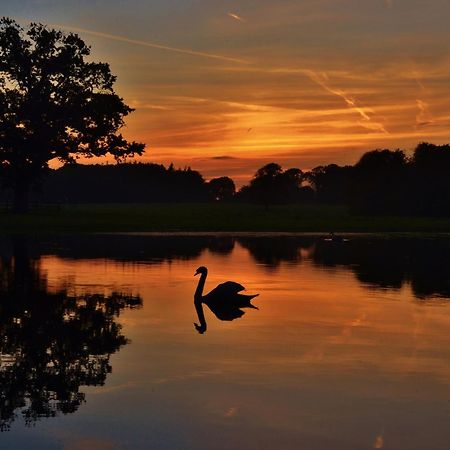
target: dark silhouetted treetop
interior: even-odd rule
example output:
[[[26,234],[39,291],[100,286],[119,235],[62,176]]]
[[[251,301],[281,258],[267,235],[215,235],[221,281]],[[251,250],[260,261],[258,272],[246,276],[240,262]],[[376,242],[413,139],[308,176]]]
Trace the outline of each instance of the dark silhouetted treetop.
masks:
[[[332,204],[337,203],[345,203],[348,198],[349,184],[352,171],[352,167],[348,166],[342,167],[335,164],[331,164],[326,166],[319,166],[306,173],[305,177],[314,189],[316,194],[316,198],[319,202]]]
[[[276,163],[269,163],[257,170],[257,171],[253,180],[252,181],[257,183],[261,180],[271,179],[275,179],[276,177],[282,173],[282,169],[280,165]]]
[[[407,182],[408,161],[403,151],[399,150],[392,151],[384,149],[382,150],[376,150],[365,153],[354,167],[351,188],[350,205],[354,211],[358,212],[391,213],[401,213],[404,207],[404,201],[408,198],[407,187]]]
[[[450,144],[442,145],[438,145],[422,142],[415,149],[412,161],[416,168],[423,170],[432,170],[436,172],[441,172],[443,171],[448,172],[450,169]]]
[[[216,178],[210,180],[208,184],[208,190],[210,194],[212,199],[216,201],[230,201],[234,197],[236,190],[235,183],[231,178],[227,177],[222,177]]]
[[[411,191],[410,197],[414,199],[411,210],[412,209],[417,213],[423,215],[443,215],[450,216],[450,145],[435,145],[428,143],[420,143],[416,148],[412,160],[412,164],[410,177]]]
[[[246,201],[262,203],[267,207],[271,204],[288,203],[298,201],[301,188],[301,184],[303,180],[303,173],[300,169],[292,168],[284,171],[280,165],[275,163],[269,163],[258,170],[248,186],[244,186],[239,192],[238,196],[241,200]]]
[[[366,172],[364,173],[374,172],[383,169],[387,171],[392,171],[396,169],[403,168],[407,162],[406,156],[403,151],[398,149],[394,151],[387,149],[382,150],[378,149],[372,151],[366,152],[359,160],[355,167],[359,170]]]
[[[56,159],[64,163],[73,162],[80,157],[103,156],[110,153],[118,161],[135,154],[142,154],[145,145],[134,142],[127,142],[118,131],[124,124],[124,118],[132,111],[114,91],[113,86],[117,78],[112,75],[108,64],[87,61],[90,49],[77,34],[68,34],[33,23],[25,30],[11,19],[3,18],[0,23],[0,162],[4,182],[8,183],[15,191],[15,210],[20,211],[26,210],[28,193],[33,185],[47,171],[49,160]]]

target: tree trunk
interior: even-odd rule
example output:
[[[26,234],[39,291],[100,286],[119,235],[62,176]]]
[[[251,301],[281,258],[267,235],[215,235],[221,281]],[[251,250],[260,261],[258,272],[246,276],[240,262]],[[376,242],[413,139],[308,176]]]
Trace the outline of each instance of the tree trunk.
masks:
[[[28,212],[29,208],[29,199],[30,187],[28,183],[15,184],[14,193],[12,212],[16,213],[21,214]]]

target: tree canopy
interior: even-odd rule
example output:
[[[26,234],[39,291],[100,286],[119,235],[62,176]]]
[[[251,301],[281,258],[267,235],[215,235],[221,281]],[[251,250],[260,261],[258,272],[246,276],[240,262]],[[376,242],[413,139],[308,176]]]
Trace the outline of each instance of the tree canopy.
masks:
[[[301,184],[303,180],[303,172],[299,169],[295,168],[291,168],[284,171],[280,165],[276,163],[269,163],[262,167],[258,170],[248,186],[244,186],[239,192],[239,196],[242,200],[261,203],[267,207],[271,204],[295,202],[298,201],[301,190]]]
[[[212,199],[216,201],[231,201],[235,194],[236,190],[234,181],[230,178],[225,176],[225,177],[214,178],[209,181],[208,186],[208,190],[210,194]]]
[[[15,193],[14,208],[18,211],[26,210],[29,191],[48,169],[50,160],[56,159],[64,163],[72,163],[81,157],[103,156],[110,153],[117,161],[136,154],[142,154],[145,145],[135,142],[129,142],[118,132],[124,124],[124,118],[133,111],[114,91],[115,76],[111,73],[109,64],[89,61],[90,49],[78,35],[71,33],[67,34],[32,22],[26,30],[10,18],[1,18],[0,24],[0,165],[3,183],[11,187]]]

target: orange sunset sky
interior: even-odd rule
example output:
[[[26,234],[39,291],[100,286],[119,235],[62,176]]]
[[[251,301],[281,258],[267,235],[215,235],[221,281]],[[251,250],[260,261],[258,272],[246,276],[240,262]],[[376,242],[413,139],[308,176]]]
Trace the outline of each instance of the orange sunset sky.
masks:
[[[208,178],[225,175],[233,177],[238,184],[245,183],[264,163],[276,161],[286,168],[294,166],[304,169],[333,162],[341,164],[354,163],[364,151],[379,148],[402,148],[410,152],[418,142],[449,143],[450,136],[450,0],[130,0],[0,0],[1,14],[12,17],[22,23],[38,21],[80,34],[92,47],[93,59],[109,62],[118,79],[115,90],[136,110],[127,120],[126,137],[148,144],[143,160],[198,169]]]

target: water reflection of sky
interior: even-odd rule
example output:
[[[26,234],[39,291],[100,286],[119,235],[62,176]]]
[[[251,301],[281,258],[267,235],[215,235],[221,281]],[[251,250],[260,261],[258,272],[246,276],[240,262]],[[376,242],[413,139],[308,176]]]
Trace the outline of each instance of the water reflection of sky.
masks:
[[[79,388],[87,397],[77,412],[42,421],[32,428],[24,428],[20,421],[0,437],[11,448],[114,449],[118,448],[205,449],[253,448],[352,449],[370,448],[445,449],[449,442],[450,358],[450,301],[444,297],[449,281],[435,273],[428,281],[421,269],[424,256],[429,267],[434,253],[442,270],[449,267],[448,244],[376,243],[367,250],[368,242],[352,243],[365,249],[362,255],[355,248],[323,247],[320,242],[234,240],[208,241],[181,245],[186,250],[169,249],[164,257],[164,240],[127,244],[128,256],[112,243],[104,253],[91,242],[78,243],[76,259],[71,255],[72,241],[32,249],[50,293],[65,290],[75,297],[94,292],[107,296],[117,291],[142,298],[143,308],[122,312],[116,320],[123,325],[121,333],[132,341],[110,356],[111,371],[104,384]],[[201,337],[194,330],[193,292],[197,281],[192,275],[199,264],[209,266],[206,292],[224,280],[236,280],[260,296],[253,301],[261,310],[248,310],[243,318],[230,322],[220,322],[206,309],[208,332]],[[383,250],[385,264],[369,269]],[[371,254],[372,258],[365,262],[363,254]],[[387,247],[397,254],[387,254]]]

